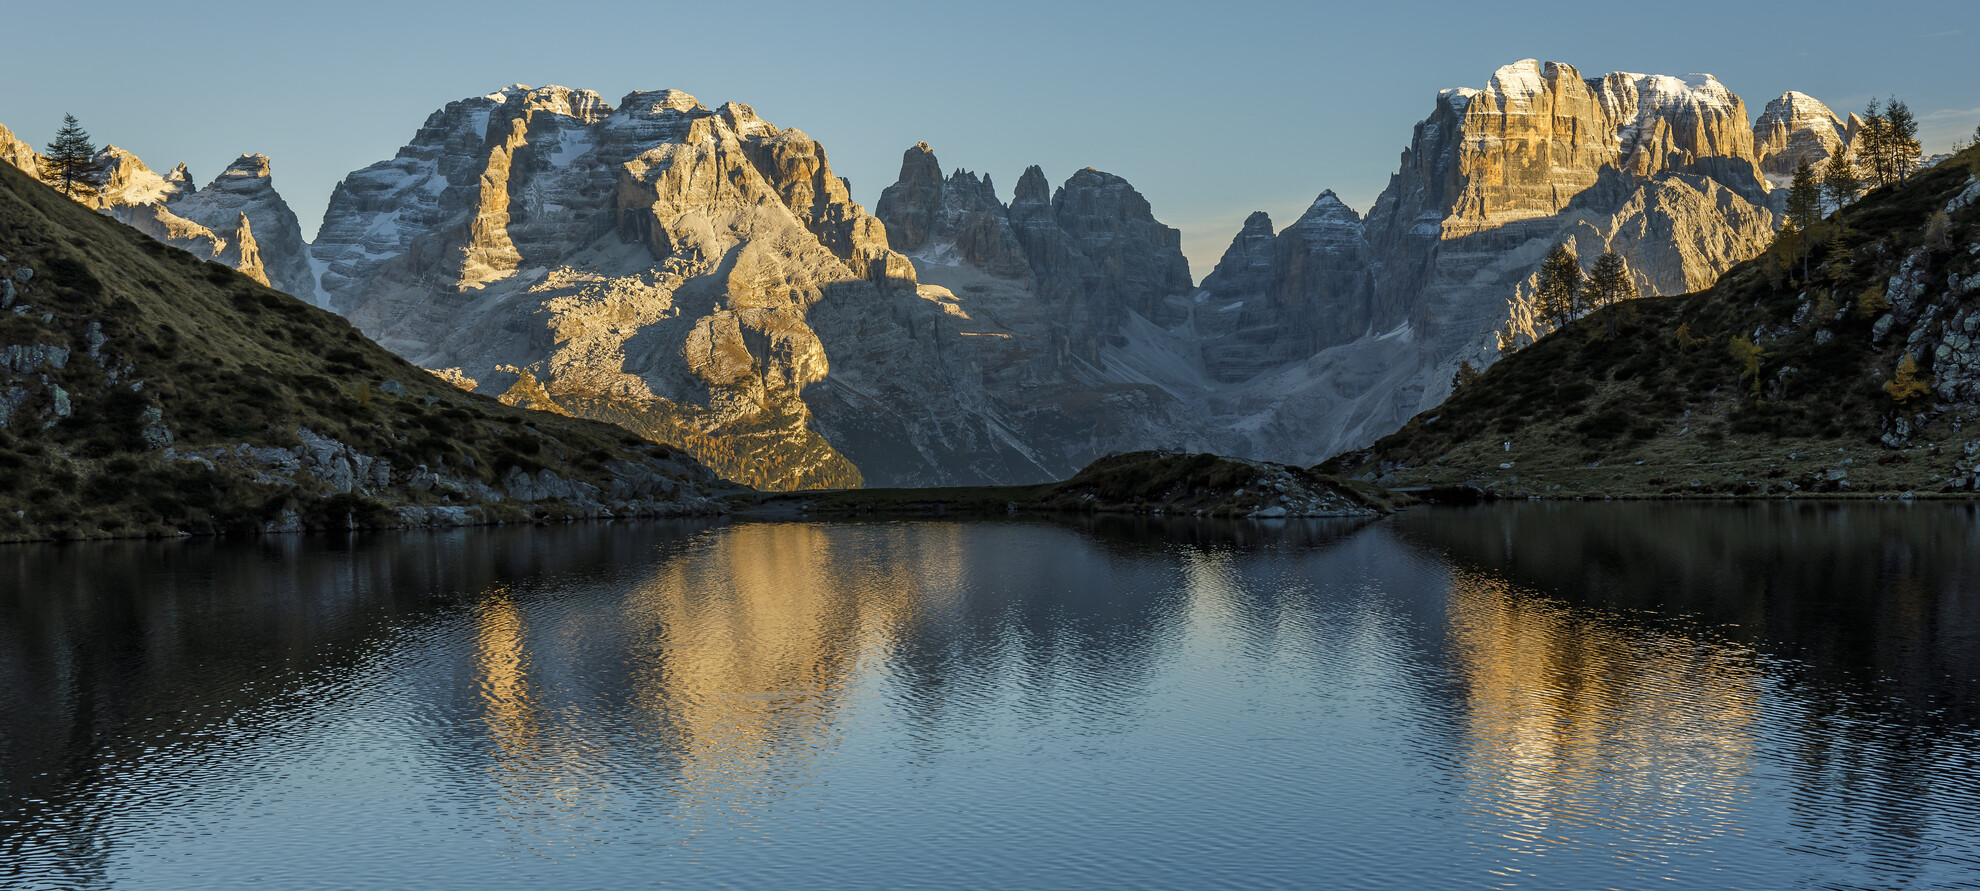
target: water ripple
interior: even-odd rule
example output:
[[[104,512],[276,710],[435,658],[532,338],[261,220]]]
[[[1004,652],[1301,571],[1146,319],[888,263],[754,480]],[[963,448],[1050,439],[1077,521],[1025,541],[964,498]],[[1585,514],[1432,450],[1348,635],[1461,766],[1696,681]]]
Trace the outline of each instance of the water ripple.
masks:
[[[227,543],[18,549],[0,611],[0,886],[11,888],[346,887],[676,884],[756,888],[1980,887],[1980,709],[1973,698],[1980,571],[1960,513],[1703,511],[1610,506],[1411,512],[1385,524],[917,523],[597,526],[295,542],[279,554]]]

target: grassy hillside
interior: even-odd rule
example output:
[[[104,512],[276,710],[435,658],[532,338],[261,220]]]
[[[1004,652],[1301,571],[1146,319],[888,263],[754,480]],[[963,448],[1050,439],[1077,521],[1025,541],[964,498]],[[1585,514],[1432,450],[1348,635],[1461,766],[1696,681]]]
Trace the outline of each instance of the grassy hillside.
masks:
[[[0,400],[0,540],[522,520],[534,517],[666,513],[709,509],[708,493],[729,488],[686,455],[604,424],[524,410],[462,392],[369,341],[343,319],[154,240],[76,204],[11,167],[0,168]]]
[[[1777,495],[1799,493],[1973,493],[1976,484],[1980,375],[1974,344],[1980,313],[1980,201],[1975,198],[1980,149],[1972,149],[1897,186],[1874,191],[1831,219],[1804,263],[1783,249],[1737,266],[1709,290],[1682,297],[1641,299],[1621,306],[1617,336],[1598,312],[1505,359],[1372,448],[1339,456],[1321,468],[1390,485],[1474,486],[1504,495]],[[1902,373],[1914,386],[1892,385]]]
[[[1342,481],[1304,468],[1206,454],[1142,451],[1099,458],[1066,481],[1024,486],[949,487],[910,489],[874,489],[740,497],[746,507],[759,514],[906,514],[1125,513],[1234,518],[1368,517],[1387,512],[1397,505],[1379,487]]]

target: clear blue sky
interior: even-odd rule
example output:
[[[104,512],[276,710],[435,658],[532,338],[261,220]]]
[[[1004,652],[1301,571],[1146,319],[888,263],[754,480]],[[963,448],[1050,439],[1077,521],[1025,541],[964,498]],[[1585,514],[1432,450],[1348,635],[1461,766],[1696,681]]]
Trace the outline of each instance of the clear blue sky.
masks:
[[[1315,2],[1039,2],[960,4],[851,0],[829,3],[405,2],[139,4],[105,0],[91,4],[17,3],[0,60],[0,121],[37,146],[49,140],[64,111],[76,114],[97,140],[130,148],[157,170],[185,160],[202,185],[241,152],[270,154],[277,185],[313,235],[332,186],[348,172],[392,155],[436,107],[513,83],[597,89],[612,103],[631,89],[683,88],[709,105],[745,101],[771,122],[811,133],[868,208],[895,177],[904,148],[927,139],[945,167],[991,172],[1005,200],[1024,166],[1040,163],[1053,183],[1088,165],[1126,176],[1183,235],[1196,275],[1207,273],[1249,211],[1266,209],[1283,228],[1324,188],[1364,211],[1395,169],[1398,154],[1442,87],[1481,86],[1497,66],[1526,56],[1571,63],[1583,72],[1714,73],[1758,112],[1784,89],[1810,93],[1845,115],[1875,96],[1900,95],[1922,120],[1927,151],[1942,150],[1980,124],[1980,4],[1974,0],[1605,3]]]

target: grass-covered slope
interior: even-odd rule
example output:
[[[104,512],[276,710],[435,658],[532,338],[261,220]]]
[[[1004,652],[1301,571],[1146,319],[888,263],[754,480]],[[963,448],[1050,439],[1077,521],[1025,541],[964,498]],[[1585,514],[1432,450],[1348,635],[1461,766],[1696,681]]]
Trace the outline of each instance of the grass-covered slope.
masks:
[[[1095,461],[1065,481],[1024,486],[876,489],[746,496],[756,513],[853,514],[902,514],[1129,513],[1230,518],[1373,517],[1395,506],[1377,486],[1345,482],[1305,468],[1208,454],[1143,451],[1108,456]]]
[[[372,343],[341,318],[136,232],[71,201],[6,164],[0,166],[0,404],[0,540],[499,521],[547,517],[674,513],[710,509],[709,494],[729,488],[687,456],[609,425],[529,411],[462,392]]]
[[[1473,486],[1503,495],[1775,495],[1802,493],[1972,493],[1980,454],[1980,199],[1980,149],[1971,149],[1896,186],[1872,192],[1827,221],[1805,265],[1781,249],[1733,268],[1710,289],[1683,297],[1641,299],[1624,304],[1616,337],[1602,313],[1581,320],[1502,361],[1374,447],[1334,458],[1321,469],[1394,486]]]

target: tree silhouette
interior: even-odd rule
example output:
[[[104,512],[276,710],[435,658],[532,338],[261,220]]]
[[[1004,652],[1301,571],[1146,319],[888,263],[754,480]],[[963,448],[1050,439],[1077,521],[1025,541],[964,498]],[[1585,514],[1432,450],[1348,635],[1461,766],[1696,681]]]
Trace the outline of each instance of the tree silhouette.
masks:
[[[1558,330],[1574,320],[1581,308],[1583,272],[1574,253],[1564,242],[1552,248],[1540,267],[1535,293],[1535,300],[1538,311]]]
[[[1843,146],[1826,162],[1821,175],[1821,188],[1828,200],[1839,210],[1856,199],[1864,186],[1858,173],[1856,161],[1851,158],[1851,146]]]
[[[97,151],[86,132],[73,115],[65,115],[63,126],[46,148],[40,163],[40,177],[47,183],[72,198],[92,197],[99,193],[104,183],[106,172],[96,157]]]
[[[1625,259],[1612,250],[1606,250],[1594,263],[1583,289],[1583,302],[1589,309],[1604,312],[1607,338],[1612,339],[1617,336],[1621,320],[1621,303],[1637,297],[1638,291]]]

